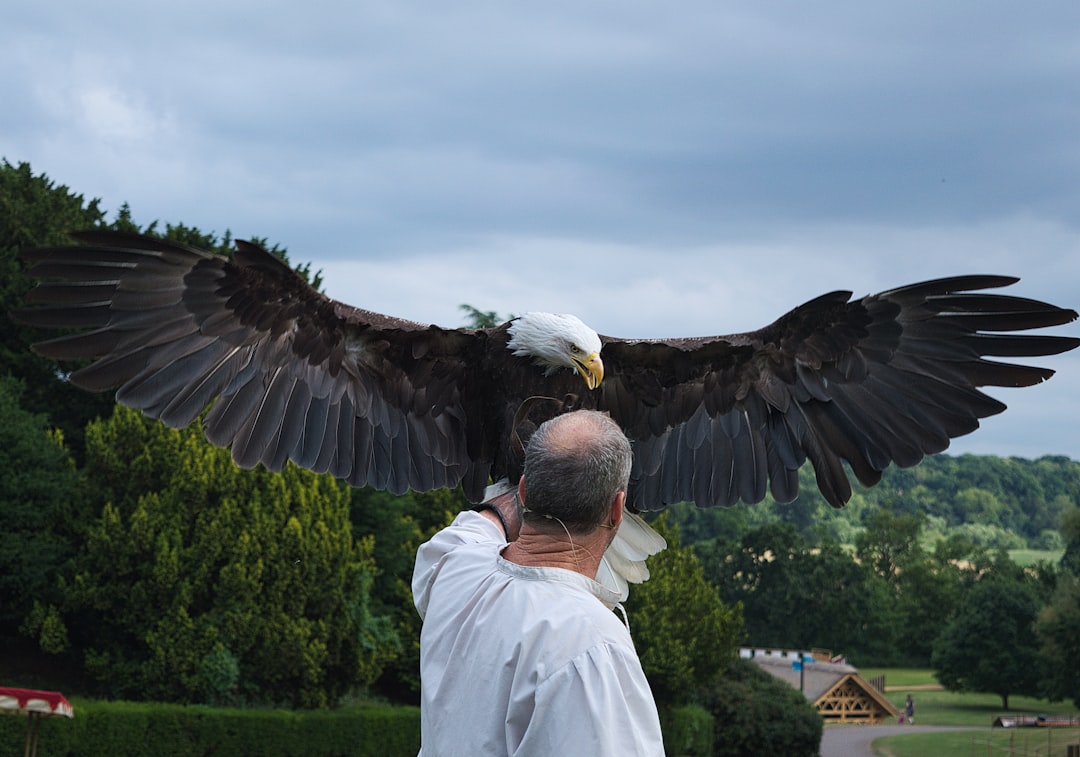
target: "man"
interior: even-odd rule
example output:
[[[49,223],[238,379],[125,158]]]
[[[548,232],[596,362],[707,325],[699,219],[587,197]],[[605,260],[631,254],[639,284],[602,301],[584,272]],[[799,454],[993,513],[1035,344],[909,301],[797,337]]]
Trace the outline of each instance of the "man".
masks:
[[[594,581],[601,558],[622,519],[631,459],[630,443],[615,423],[601,412],[581,411],[562,415],[542,425],[528,441],[523,474],[515,493],[511,487],[473,511],[463,513],[419,549],[411,588],[421,617],[422,755],[663,755],[663,746],[656,706],[626,626],[612,610],[620,596]]]

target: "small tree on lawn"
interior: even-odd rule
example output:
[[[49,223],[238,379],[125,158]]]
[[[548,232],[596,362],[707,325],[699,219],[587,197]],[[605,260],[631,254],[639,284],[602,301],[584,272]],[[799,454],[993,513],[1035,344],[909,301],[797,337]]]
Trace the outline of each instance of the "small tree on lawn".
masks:
[[[1035,624],[1035,630],[1044,664],[1043,693],[1051,699],[1070,698],[1080,709],[1080,678],[1077,674],[1075,661],[1080,658],[1080,576],[1065,572],[1058,580],[1058,584],[1050,602],[1042,609]]]
[[[953,618],[936,639],[933,647],[932,664],[938,679],[946,688],[958,691],[990,692],[1000,695],[1003,709],[1008,709],[1008,699],[1011,694],[1037,695],[1039,686],[1038,645],[1032,626],[1041,605],[1033,581],[1014,575],[997,575],[976,583],[961,601]]]

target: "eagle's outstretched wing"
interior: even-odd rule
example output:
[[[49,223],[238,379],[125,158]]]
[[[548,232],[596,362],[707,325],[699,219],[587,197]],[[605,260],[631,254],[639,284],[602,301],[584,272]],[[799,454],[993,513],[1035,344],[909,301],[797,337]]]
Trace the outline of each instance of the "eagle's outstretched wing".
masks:
[[[918,283],[851,301],[851,292],[836,292],[811,300],[759,331],[723,337],[637,341],[602,338],[607,376],[595,404],[617,420],[634,442],[631,505],[639,510],[657,509],[677,501],[693,501],[702,506],[760,502],[768,489],[777,501],[788,502],[798,495],[797,469],[809,458],[823,496],[836,507],[852,496],[844,461],[863,485],[874,485],[890,462],[907,467],[947,447],[951,439],[977,429],[980,419],[1003,411],[1006,405],[977,390],[985,386],[1022,387],[1040,382],[1053,375],[1051,370],[985,359],[1054,355],[1078,346],[1080,339],[1014,332],[1063,324],[1077,318],[1077,312],[1018,297],[974,291],[1015,284],[1015,277],[967,276]]]
[[[47,280],[31,291],[18,317],[31,325],[83,330],[34,345],[36,352],[55,359],[95,361],[70,375],[74,384],[92,391],[117,390],[118,400],[176,428],[188,425],[213,402],[205,421],[205,433],[214,444],[231,447],[233,459],[244,468],[261,463],[276,471],[289,460],[318,472],[328,472],[357,486],[370,485],[397,493],[453,486],[465,479],[487,480],[491,460],[476,429],[467,429],[467,416],[479,414],[475,406],[489,331],[443,329],[353,308],[320,295],[282,261],[258,247],[240,242],[231,259],[171,241],[115,232],[83,232],[73,236],[84,245],[23,251],[32,276]]]

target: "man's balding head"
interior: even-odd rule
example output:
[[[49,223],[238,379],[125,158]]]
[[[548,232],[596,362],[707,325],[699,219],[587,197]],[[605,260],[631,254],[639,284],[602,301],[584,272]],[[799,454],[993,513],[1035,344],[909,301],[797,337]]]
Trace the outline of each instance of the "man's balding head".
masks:
[[[581,410],[558,416],[541,425],[529,440],[525,455],[524,472],[526,507],[530,513],[558,518],[570,532],[584,533],[609,522],[612,504],[618,492],[627,490],[632,456],[630,444],[622,430],[608,415],[595,411]]]

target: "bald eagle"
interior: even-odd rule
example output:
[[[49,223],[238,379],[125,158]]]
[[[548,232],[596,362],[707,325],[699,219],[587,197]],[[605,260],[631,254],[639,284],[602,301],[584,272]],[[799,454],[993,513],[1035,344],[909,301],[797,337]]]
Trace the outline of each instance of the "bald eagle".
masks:
[[[287,462],[397,494],[460,485],[470,501],[479,502],[490,481],[520,476],[520,456],[515,450],[516,426],[543,421],[520,411],[530,396],[556,398],[533,408],[542,415],[578,406],[609,412],[631,439],[635,451],[628,502],[634,511],[653,510],[684,500],[708,507],[760,502],[768,493],[785,503],[798,496],[798,469],[809,459],[824,499],[840,507],[852,494],[844,463],[862,485],[875,485],[887,465],[911,466],[1006,407],[979,387],[1033,385],[1050,377],[1054,371],[984,358],[1050,356],[1077,347],[1078,338],[1014,332],[1066,324],[1077,312],[1021,297],[980,292],[1013,284],[1017,278],[979,275],[932,280],[856,299],[841,290],[810,300],[758,331],[725,336],[640,340],[600,336],[574,316],[530,312],[492,329],[441,328],[359,309],[321,295],[276,256],[242,241],[231,259],[164,239],[93,230],[75,235],[79,245],[25,251],[31,275],[46,281],[31,291],[20,319],[34,326],[82,330],[33,345],[38,354],[60,360],[94,360],[71,375],[71,382],[90,391],[117,390],[117,400],[173,427],[187,426],[207,408],[204,431],[212,443],[229,447],[236,464],[280,470]]]

